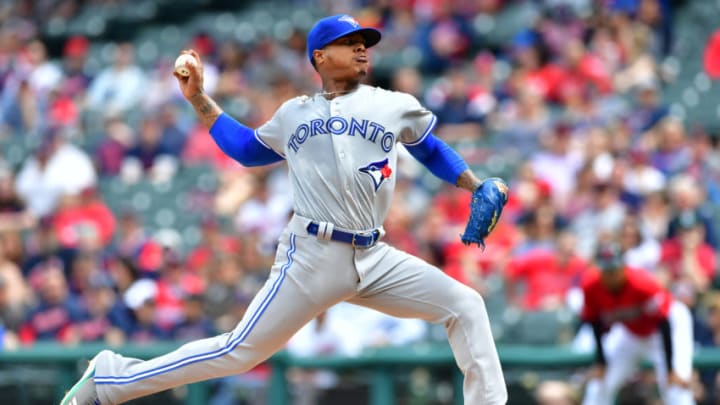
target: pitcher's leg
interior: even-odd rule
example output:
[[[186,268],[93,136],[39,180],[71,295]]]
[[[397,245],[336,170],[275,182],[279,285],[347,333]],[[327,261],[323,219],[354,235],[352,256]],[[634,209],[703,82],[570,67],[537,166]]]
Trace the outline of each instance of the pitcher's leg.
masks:
[[[378,271],[377,278],[369,273],[369,284],[360,292],[359,296],[349,301],[355,304],[366,306],[397,317],[418,318],[437,323],[445,323],[449,340],[457,363],[464,375],[464,400],[466,404],[504,404],[507,400],[507,391],[501,367],[491,332],[490,325],[484,302],[477,292],[451,278],[438,269],[417,258],[391,248],[385,248],[390,250],[381,255],[383,258],[379,264],[372,259],[368,260],[369,264],[376,265]],[[362,267],[358,261],[358,268]]]
[[[328,285],[324,291],[318,291],[310,295],[304,290],[317,278],[326,275],[307,271],[297,262],[302,262],[301,257],[294,264],[295,240],[293,235],[286,250],[286,262],[273,267],[269,279],[253,300],[243,319],[231,333],[189,343],[168,354],[146,361],[124,357],[108,351],[101,352],[97,357],[95,379],[98,394],[102,404],[115,404],[185,384],[245,372],[280,349],[297,330],[324,309],[353,293],[353,280],[343,280],[340,276],[337,283]]]

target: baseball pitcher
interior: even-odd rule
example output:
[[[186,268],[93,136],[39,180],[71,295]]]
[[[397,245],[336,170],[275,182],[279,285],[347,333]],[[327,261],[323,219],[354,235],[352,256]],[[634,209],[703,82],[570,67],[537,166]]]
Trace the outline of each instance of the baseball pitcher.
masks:
[[[381,41],[380,31],[362,27],[349,15],[336,15],[319,20],[308,34],[307,57],[322,79],[322,92],[285,101],[269,121],[254,131],[231,118],[203,91],[203,65],[196,51],[183,51],[196,59],[197,63],[187,63],[188,77],[175,73],[182,91],[221,150],[247,167],[287,161],[294,199],[294,215],[283,232],[267,282],[253,300],[241,322],[229,333],[187,344],[166,355],[146,361],[128,358],[106,350],[95,356],[84,375],[67,394],[62,404],[116,404],[185,384],[246,372],[279,350],[298,329],[332,305],[345,300],[399,317],[411,317],[444,324],[458,365],[464,375],[464,399],[466,404],[504,404],[507,399],[506,387],[483,300],[478,293],[445,275],[442,271],[421,260],[382,242],[384,231],[382,225],[387,214],[396,180],[397,151],[401,144],[436,176],[473,193],[472,212],[462,240],[484,246],[484,239],[495,226],[507,198],[507,186],[499,179],[478,180],[458,154],[432,134],[437,118],[410,95],[360,84],[368,72],[370,61],[367,49]]]

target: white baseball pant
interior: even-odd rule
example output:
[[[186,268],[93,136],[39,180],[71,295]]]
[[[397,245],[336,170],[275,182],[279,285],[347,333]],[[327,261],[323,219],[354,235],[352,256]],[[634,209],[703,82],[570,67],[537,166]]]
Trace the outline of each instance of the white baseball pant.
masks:
[[[646,360],[653,363],[662,398],[666,405],[694,405],[695,401],[691,390],[676,386],[667,386],[667,370],[662,340],[660,332],[656,332],[646,338],[638,337],[621,324],[615,324],[604,343],[607,365],[604,379],[594,379],[587,383],[583,405],[612,405],[621,386],[636,372],[641,361]],[[686,305],[675,300],[671,307],[669,317],[671,329],[673,348],[673,361],[676,374],[685,381],[690,381],[692,376],[693,344],[693,331],[692,316]]]
[[[451,278],[438,269],[417,258],[381,242],[368,249],[356,249],[347,244],[319,239],[307,233],[308,219],[295,215],[281,237],[275,260],[266,283],[251,303],[243,319],[231,333],[189,343],[170,353],[147,361],[124,357],[109,351],[103,351],[96,358],[95,380],[101,404],[116,404],[185,384],[246,372],[278,351],[297,330],[325,309],[342,300],[372,308],[398,317],[412,317],[445,324],[456,361],[464,376],[464,402],[469,405],[491,405],[507,403],[507,393],[502,370],[491,333],[489,321],[483,300],[477,292]]]

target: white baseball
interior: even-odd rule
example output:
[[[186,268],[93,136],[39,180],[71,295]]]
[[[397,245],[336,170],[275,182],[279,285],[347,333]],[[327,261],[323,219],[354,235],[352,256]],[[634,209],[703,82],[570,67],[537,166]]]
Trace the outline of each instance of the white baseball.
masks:
[[[184,77],[189,76],[190,72],[186,65],[186,61],[193,65],[197,65],[196,59],[190,54],[181,54],[175,61],[174,66],[174,70],[180,75]]]

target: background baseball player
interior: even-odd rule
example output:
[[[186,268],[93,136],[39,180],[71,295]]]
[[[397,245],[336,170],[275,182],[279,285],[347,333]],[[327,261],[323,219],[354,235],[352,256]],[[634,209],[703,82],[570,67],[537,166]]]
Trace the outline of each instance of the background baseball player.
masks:
[[[691,314],[685,305],[673,300],[672,296],[646,271],[628,267],[624,264],[621,250],[618,244],[606,243],[599,248],[596,258],[597,269],[590,271],[584,280],[582,287],[585,299],[582,315],[583,320],[592,325],[596,344],[596,363],[592,379],[587,385],[583,405],[609,405],[614,403],[616,394],[624,382],[636,371],[642,360],[651,361],[654,365],[661,396],[666,404],[679,405],[694,404],[692,392],[688,387],[692,372],[693,338]],[[604,340],[602,336],[612,328]]]
[[[84,376],[68,393],[62,404],[115,404],[184,384],[245,372],[278,350],[303,325],[334,303],[348,301],[400,317],[414,317],[445,324],[457,364],[465,375],[464,394],[466,404],[503,404],[508,397],[483,300],[474,290],[451,279],[440,270],[415,257],[380,242],[384,232],[382,226],[392,196],[399,143],[440,178],[474,193],[471,217],[462,241],[483,244],[483,238],[492,230],[507,199],[507,189],[500,180],[480,182],[456,153],[430,133],[437,119],[412,96],[360,84],[370,68],[367,48],[376,44],[382,36],[378,30],[362,27],[349,15],[337,15],[320,20],[308,35],[308,57],[322,78],[323,92],[286,101],[270,121],[254,131],[228,117],[203,90],[202,65],[196,52],[186,50],[199,61],[196,65],[188,63],[189,77],[177,76],[182,92],[223,151],[244,165],[255,166],[286,160],[293,189],[295,214],[280,238],[276,258],[267,281],[249,307],[244,318],[231,333],[186,344],[172,353],[146,361],[129,358],[104,350],[93,359]]]

